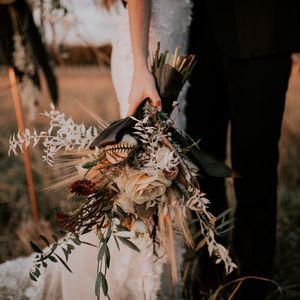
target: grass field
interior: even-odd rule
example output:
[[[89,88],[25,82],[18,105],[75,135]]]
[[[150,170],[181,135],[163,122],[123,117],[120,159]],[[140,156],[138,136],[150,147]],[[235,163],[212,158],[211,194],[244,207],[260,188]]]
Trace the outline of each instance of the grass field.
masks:
[[[279,168],[278,250],[276,264],[276,279],[282,287],[286,299],[300,299],[300,145],[300,73],[294,72],[291,77],[289,89],[287,95],[287,102],[280,146],[281,156]],[[4,68],[0,73],[0,211],[0,224],[1,228],[0,241],[0,262],[22,255],[30,254],[29,240],[36,238],[27,193],[22,156],[7,158],[8,140],[11,133],[17,130],[9,83]],[[78,122],[91,123],[91,117],[82,107],[82,106],[108,121],[118,118],[118,109],[108,69],[99,69],[95,67],[70,67],[58,70],[58,75],[61,99],[58,109]],[[57,230],[58,226],[55,216],[55,209],[61,209],[69,206],[63,191],[49,193],[44,191],[51,180],[51,173],[43,164],[40,158],[41,153],[38,148],[30,150],[42,227],[46,236]],[[26,128],[45,128],[45,122],[42,117],[38,117],[34,122],[26,121]],[[45,94],[41,100],[38,110],[41,112],[48,108],[48,98]],[[45,87],[43,83],[43,91],[46,95]]]

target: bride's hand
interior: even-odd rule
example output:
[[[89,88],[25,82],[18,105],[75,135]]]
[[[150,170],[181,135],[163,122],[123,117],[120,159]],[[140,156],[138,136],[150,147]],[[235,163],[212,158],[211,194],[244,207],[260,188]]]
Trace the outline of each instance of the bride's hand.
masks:
[[[156,106],[161,111],[161,100],[156,88],[155,81],[150,71],[146,67],[135,71],[134,71],[131,89],[128,100],[129,105],[129,109],[127,115],[129,116],[134,114],[141,103],[148,97],[151,101],[152,105]]]

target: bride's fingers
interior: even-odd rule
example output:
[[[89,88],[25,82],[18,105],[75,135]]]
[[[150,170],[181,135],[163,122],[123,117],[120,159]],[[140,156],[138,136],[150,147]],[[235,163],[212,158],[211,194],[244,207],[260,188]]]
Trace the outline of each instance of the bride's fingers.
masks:
[[[151,94],[149,98],[151,99],[151,102],[153,106],[157,107],[158,111],[161,111],[161,100],[159,94],[158,95],[157,91],[156,91]]]
[[[127,116],[131,116],[134,115],[134,114],[139,106],[143,100],[138,101],[140,102],[134,102],[129,105],[129,110],[128,108]]]
[[[127,113],[127,116],[131,116],[134,115],[136,108],[132,105],[130,105]]]

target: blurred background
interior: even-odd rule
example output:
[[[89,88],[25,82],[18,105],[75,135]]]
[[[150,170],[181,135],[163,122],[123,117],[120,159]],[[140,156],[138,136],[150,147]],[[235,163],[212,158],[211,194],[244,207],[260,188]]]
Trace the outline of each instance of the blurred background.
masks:
[[[14,6],[14,14],[5,6],[11,6],[10,0],[1,0],[0,5],[0,19],[12,22],[12,28],[0,24],[0,140],[0,263],[32,252],[28,241],[33,240],[38,243],[38,234],[34,223],[29,199],[22,155],[8,157],[8,142],[10,134],[19,131],[12,98],[11,84],[7,71],[9,66],[13,66],[19,79],[19,91],[23,100],[23,111],[25,128],[43,130],[47,129],[47,120],[38,114],[49,109],[50,101],[57,102],[57,108],[78,123],[96,125],[90,114],[82,109],[81,105],[107,121],[115,120],[119,117],[118,107],[110,76],[110,65],[111,41],[118,25],[118,15],[123,8],[121,4],[108,11],[102,7],[99,0],[48,0],[28,1],[27,16],[24,7]],[[280,145],[279,183],[278,244],[276,267],[276,279],[282,287],[286,299],[300,299],[300,244],[300,63],[299,54],[292,57],[294,62],[290,79]],[[64,191],[44,191],[54,179],[50,169],[41,160],[42,150],[38,147],[30,150],[30,154],[40,225],[44,235],[50,237],[52,233],[58,234],[59,225],[56,219],[56,211],[67,210],[74,205],[65,195]],[[31,12],[42,43],[36,42],[39,38],[29,26],[30,33],[26,32]],[[21,69],[19,60],[26,59],[27,55],[32,60],[33,70]],[[47,61],[38,58],[43,44],[47,53]],[[51,75],[52,69],[57,79],[57,96]],[[230,191],[232,184],[228,179],[229,196],[234,195]],[[20,36],[19,47],[16,34]],[[37,75],[40,80],[38,85]],[[10,38],[11,44],[7,43]]]

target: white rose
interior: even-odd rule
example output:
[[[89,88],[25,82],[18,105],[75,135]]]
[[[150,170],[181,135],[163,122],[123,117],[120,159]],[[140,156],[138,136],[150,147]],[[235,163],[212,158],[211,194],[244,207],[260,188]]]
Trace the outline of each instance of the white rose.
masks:
[[[150,174],[143,170],[139,171],[133,171],[126,176],[122,176],[117,180],[117,184],[120,191],[124,191],[126,198],[135,202],[138,204],[142,204],[148,201],[153,200],[164,194],[166,192],[166,188],[171,185],[171,181],[166,178],[162,170],[157,170]]]

